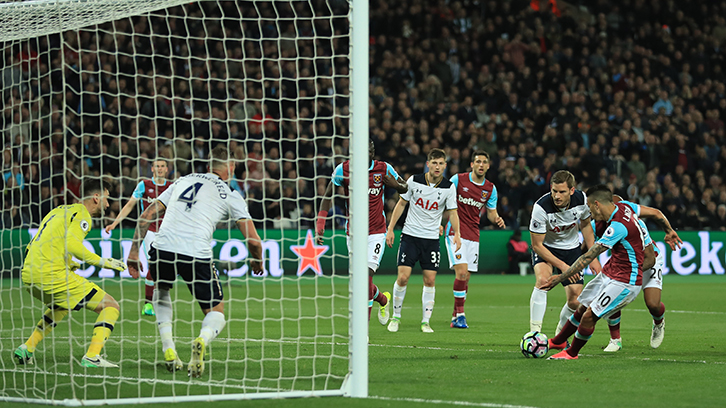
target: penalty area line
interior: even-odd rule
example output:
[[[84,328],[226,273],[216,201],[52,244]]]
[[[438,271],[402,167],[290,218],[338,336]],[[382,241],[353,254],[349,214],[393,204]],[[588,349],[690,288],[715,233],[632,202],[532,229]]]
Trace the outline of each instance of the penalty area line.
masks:
[[[538,408],[538,407],[519,405],[505,404],[481,402],[461,401],[433,400],[418,398],[398,398],[379,396],[369,396],[368,399],[373,399],[389,401],[400,401],[420,403],[441,404],[446,404],[463,406],[495,408]]]

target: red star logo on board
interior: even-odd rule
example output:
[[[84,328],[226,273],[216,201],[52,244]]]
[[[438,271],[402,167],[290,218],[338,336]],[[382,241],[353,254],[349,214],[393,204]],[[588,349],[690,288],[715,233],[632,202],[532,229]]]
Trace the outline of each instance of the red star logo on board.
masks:
[[[299,258],[297,276],[302,276],[308,268],[310,269],[318,275],[323,275],[322,268],[320,262],[320,257],[329,250],[329,245],[315,245],[313,237],[312,230],[308,230],[307,233],[304,245],[291,245],[290,248]]]

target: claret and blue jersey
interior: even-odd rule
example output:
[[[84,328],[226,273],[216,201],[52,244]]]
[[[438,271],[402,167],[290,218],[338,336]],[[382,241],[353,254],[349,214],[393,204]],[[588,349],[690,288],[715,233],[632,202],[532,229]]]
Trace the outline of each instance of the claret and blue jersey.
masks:
[[[480,233],[479,228],[481,214],[487,209],[496,209],[498,197],[495,185],[486,179],[480,184],[473,181],[470,172],[453,175],[450,180],[455,187],[457,199],[457,210],[460,221],[461,235],[462,238],[470,241],[479,242]],[[449,222],[446,227],[446,235],[454,235],[454,231],[451,228],[451,223]]]
[[[385,162],[376,160],[372,160],[369,169],[369,186],[368,190],[369,200],[369,234],[374,234],[385,233],[387,228],[386,224],[384,208],[384,190],[383,177],[387,175],[397,180],[400,176],[391,165]],[[346,197],[349,197],[350,164],[348,159],[335,168],[332,177],[332,184],[344,187]],[[348,233],[348,225],[346,222],[346,230]],[[348,212],[346,200],[346,214]]]
[[[633,285],[642,285],[642,268],[647,232],[643,229],[636,213],[631,205],[621,202],[615,204],[615,209],[605,224],[596,225],[596,233],[601,234],[596,243],[611,249],[612,253],[610,260],[603,267],[603,273],[614,280]]]

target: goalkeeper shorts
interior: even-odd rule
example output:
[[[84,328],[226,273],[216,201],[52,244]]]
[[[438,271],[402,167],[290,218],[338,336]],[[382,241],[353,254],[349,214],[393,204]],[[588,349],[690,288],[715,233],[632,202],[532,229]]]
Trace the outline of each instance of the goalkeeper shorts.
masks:
[[[106,295],[106,292],[97,285],[84,278],[79,276],[72,272],[64,272],[49,273],[42,277],[40,282],[27,281],[23,279],[24,284],[33,297],[40,300],[51,308],[59,308],[78,311],[84,308],[94,311]]]
[[[171,288],[176,278],[177,274],[182,277],[187,284],[189,290],[200,306],[202,310],[210,309],[222,302],[224,297],[217,271],[211,259],[194,258],[189,256],[166,251],[158,250],[152,245],[149,251],[149,271],[153,280],[159,284]]]

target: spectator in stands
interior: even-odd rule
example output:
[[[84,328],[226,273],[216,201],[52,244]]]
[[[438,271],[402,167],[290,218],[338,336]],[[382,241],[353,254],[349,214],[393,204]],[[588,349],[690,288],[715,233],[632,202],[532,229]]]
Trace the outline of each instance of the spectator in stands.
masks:
[[[519,263],[525,263],[529,264],[531,257],[528,242],[521,240],[521,230],[515,229],[507,244],[507,249],[509,265],[508,274],[515,274],[519,273]]]

